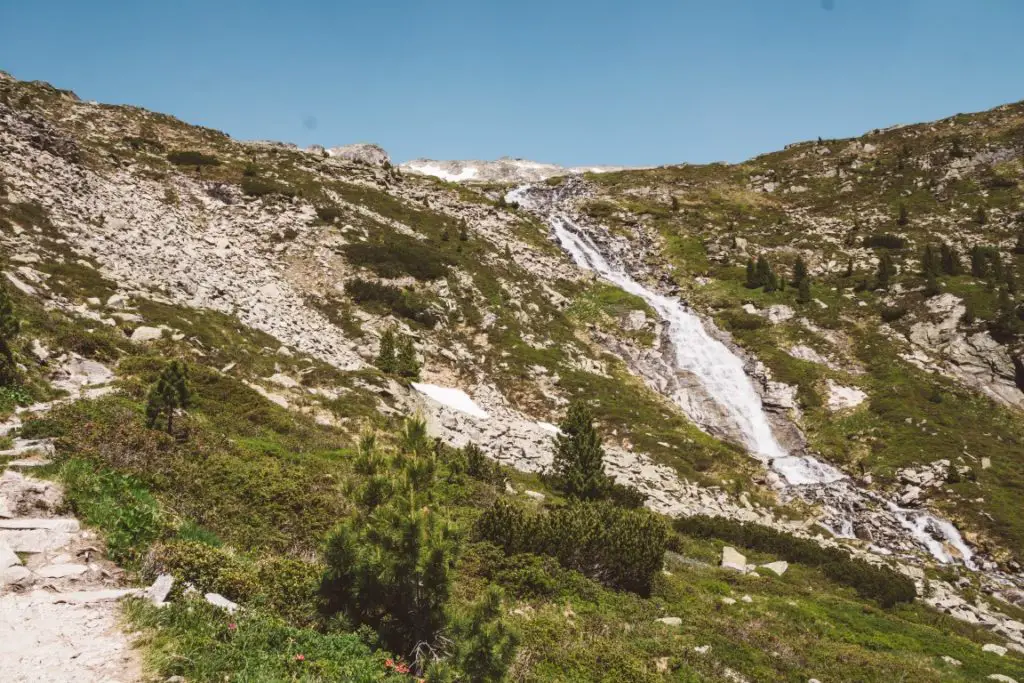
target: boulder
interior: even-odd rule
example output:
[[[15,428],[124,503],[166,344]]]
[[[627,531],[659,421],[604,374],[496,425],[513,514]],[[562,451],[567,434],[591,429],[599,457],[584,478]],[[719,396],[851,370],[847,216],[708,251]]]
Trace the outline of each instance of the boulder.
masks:
[[[683,620],[679,617],[663,617],[655,620],[655,621],[666,625],[673,626],[681,626]]]
[[[222,608],[230,614],[233,613],[239,609],[238,605],[219,594],[215,593],[206,593],[204,597],[209,604]]]
[[[146,592],[146,596],[152,604],[159,606],[165,602],[174,584],[174,577],[168,574],[160,574]]]
[[[731,546],[725,546],[722,551],[721,568],[743,572],[747,570],[746,557]]]
[[[65,563],[61,564],[53,564],[45,566],[38,570],[37,573],[40,577],[54,579],[74,577],[85,573],[89,569],[86,565],[71,563]]]
[[[987,676],[987,680],[997,681],[1003,683],[1017,683],[1016,679],[1010,677],[1002,674],[991,674]]]
[[[766,569],[770,570],[779,576],[782,576],[788,569],[788,562],[784,561],[778,561],[770,563],[761,566]]]
[[[138,343],[143,343],[156,340],[162,337],[162,330],[158,328],[146,326],[139,326],[132,332],[131,341]]]
[[[1007,648],[1003,646],[996,644],[992,643],[988,643],[982,646],[982,650],[985,652],[990,652],[1002,657],[1007,653]]]
[[[951,666],[958,667],[962,665],[961,661],[947,655],[943,655],[941,658],[943,661]]]

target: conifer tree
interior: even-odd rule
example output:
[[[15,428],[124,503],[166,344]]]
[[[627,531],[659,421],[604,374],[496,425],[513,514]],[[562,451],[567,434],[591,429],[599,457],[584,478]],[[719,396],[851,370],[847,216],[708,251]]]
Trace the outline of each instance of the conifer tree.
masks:
[[[385,373],[390,374],[396,373],[397,369],[396,346],[395,333],[392,328],[388,328],[381,335],[379,352],[375,361],[376,367]]]
[[[997,317],[992,326],[993,337],[1001,338],[1011,338],[1021,333],[1021,321],[1017,314],[1016,306],[1010,297],[1006,289],[999,290],[998,301],[998,310]]]
[[[600,437],[593,425],[592,414],[584,403],[577,401],[570,405],[566,418],[560,425],[561,433],[555,437],[555,452],[552,467],[563,491],[571,497],[586,499],[599,499],[608,490],[609,482],[604,470],[604,453]]]
[[[147,397],[146,414],[149,428],[153,428],[162,415],[166,415],[167,423],[166,430],[169,434],[173,432],[173,420],[176,409],[188,409],[190,400],[190,392],[187,381],[187,370],[185,364],[178,360],[173,360],[164,367],[156,383],[151,387]]]
[[[1024,254],[1024,231],[1018,233],[1015,245],[1013,249],[1013,253],[1018,254]]]
[[[0,385],[5,385],[11,383],[16,375],[15,371],[16,365],[13,349],[11,345],[20,332],[20,321],[15,314],[12,301],[6,288],[0,285]]]
[[[417,359],[415,349],[412,338],[404,335],[398,345],[397,354],[395,362],[396,369],[396,373],[402,377],[413,379],[418,379],[420,370],[420,365]]]
[[[976,211],[974,216],[975,221],[978,225],[982,225],[986,224],[987,220],[987,214],[984,206],[979,206]]]
[[[773,292],[778,288],[778,284],[776,276],[772,269],[770,264],[765,256],[761,254],[758,258],[756,265],[756,278],[757,286],[764,287],[765,292]]]
[[[931,244],[927,244],[923,251],[921,261],[922,273],[925,277],[938,275],[942,269],[942,259]]]
[[[463,242],[468,241],[469,237],[467,223],[463,222],[460,227],[459,240]]]
[[[896,223],[900,226],[905,226],[909,223],[908,213],[907,209],[905,205],[901,203],[898,209],[898,214]]]
[[[793,268],[793,284],[799,288],[801,283],[808,275],[808,270],[806,264],[801,256],[798,256]]]
[[[888,290],[891,278],[896,274],[896,270],[890,254],[887,251],[882,253],[878,266],[877,277],[877,283],[879,287]]]
[[[925,297],[932,297],[941,293],[941,289],[934,273],[928,273],[926,276],[926,281],[924,291]]]
[[[327,569],[321,589],[329,613],[344,612],[356,623],[368,625],[376,630],[389,649],[412,655],[417,645],[433,643],[446,622],[445,607],[450,593],[457,546],[454,527],[413,489],[399,483],[391,499],[365,515],[351,515],[329,535],[325,556]]]
[[[455,620],[453,630],[455,636],[456,650],[453,658],[455,666],[467,682],[480,683],[501,683],[512,661],[520,638],[503,617],[503,593],[500,587],[491,585],[484,592],[480,599],[471,605],[466,616]]]
[[[961,271],[959,256],[955,248],[944,242],[940,248],[940,256],[942,271],[944,274],[952,276],[959,275]]]
[[[805,277],[799,282],[798,291],[797,302],[803,304],[809,303],[812,299],[810,287],[810,277]]]
[[[849,258],[846,269],[844,273],[845,277],[852,277],[854,273],[854,262],[852,258]]]
[[[971,250],[970,256],[971,258],[971,275],[977,278],[983,278],[987,276],[988,272],[988,259],[986,254],[984,248],[979,245],[975,245]]]
[[[752,258],[747,260],[746,269],[746,287],[752,289],[757,288],[759,285],[755,263]]]
[[[678,199],[674,194],[671,198],[671,210],[674,212],[678,212],[680,207]]]

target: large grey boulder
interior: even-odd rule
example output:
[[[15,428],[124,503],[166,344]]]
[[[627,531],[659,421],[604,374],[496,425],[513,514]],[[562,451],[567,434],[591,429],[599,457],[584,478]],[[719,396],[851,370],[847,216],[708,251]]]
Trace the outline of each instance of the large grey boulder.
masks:
[[[736,549],[730,546],[725,546],[722,551],[721,568],[744,572],[748,569],[745,556],[737,551]]]
[[[391,161],[388,153],[379,145],[367,143],[358,143],[343,146],[328,148],[326,152],[329,158],[362,163],[377,166],[383,166]]]

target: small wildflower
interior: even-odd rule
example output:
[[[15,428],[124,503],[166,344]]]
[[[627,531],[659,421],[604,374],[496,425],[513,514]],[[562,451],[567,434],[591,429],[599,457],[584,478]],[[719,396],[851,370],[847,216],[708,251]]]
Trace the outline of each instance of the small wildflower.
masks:
[[[305,660],[305,658],[304,654],[299,653],[294,656],[295,661],[300,661],[300,662]]]
[[[385,661],[385,668],[390,669],[394,667],[394,663],[393,659],[389,658]]]
[[[408,665],[402,663],[398,663],[395,668],[396,671],[401,674],[405,674],[409,673],[410,669]]]
[[[229,631],[233,631],[237,630],[237,624],[233,622],[228,624],[228,627]]]

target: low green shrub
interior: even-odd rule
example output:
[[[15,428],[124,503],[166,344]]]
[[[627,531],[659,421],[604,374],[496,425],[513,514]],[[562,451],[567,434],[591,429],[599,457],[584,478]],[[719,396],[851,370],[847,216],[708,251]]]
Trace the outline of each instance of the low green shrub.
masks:
[[[531,512],[514,502],[499,498],[477,521],[475,532],[478,539],[488,541],[504,549],[507,554],[532,553],[554,556],[563,567],[575,570],[606,585],[643,594],[648,592],[655,574],[661,569],[668,531],[660,518],[644,509],[628,509],[608,503],[573,503],[565,507],[539,512]]]
[[[395,278],[409,276],[422,281],[438,279],[447,276],[451,259],[430,242],[395,233],[387,236],[386,241],[356,242],[346,245],[342,249],[347,259],[355,265],[367,268],[380,277],[387,278]]]
[[[906,306],[891,306],[893,307],[886,306],[881,309],[880,316],[883,321],[887,323],[895,322],[905,316],[909,312]]]
[[[863,241],[864,247],[871,248],[902,249],[907,246],[907,241],[903,238],[893,234],[878,234],[866,236]]]
[[[720,539],[742,547],[779,556],[788,561],[820,568],[832,581],[853,587],[862,597],[876,600],[886,608],[901,602],[912,602],[916,596],[916,589],[912,580],[887,567],[871,565],[863,560],[852,558],[839,548],[824,548],[812,540],[799,538],[761,525],[740,522],[722,517],[694,516],[677,518],[673,524],[675,531],[692,537]]]
[[[60,471],[60,478],[64,484],[66,502],[85,523],[99,528],[103,532],[109,557],[116,562],[130,566],[140,560],[147,547],[167,529],[159,505],[150,493],[134,478],[102,468],[88,461],[73,459],[64,463]]]
[[[244,177],[240,184],[241,190],[246,196],[257,197],[265,197],[274,195],[278,195],[289,198],[296,196],[296,191],[284,184],[265,179],[250,177]]]
[[[187,166],[215,166],[220,165],[220,161],[214,156],[205,154],[201,152],[193,150],[182,150],[170,152],[167,156],[169,162],[176,165]]]
[[[432,328],[440,319],[423,297],[411,291],[387,284],[356,278],[345,282],[345,291],[355,303],[370,309],[393,314]]]

